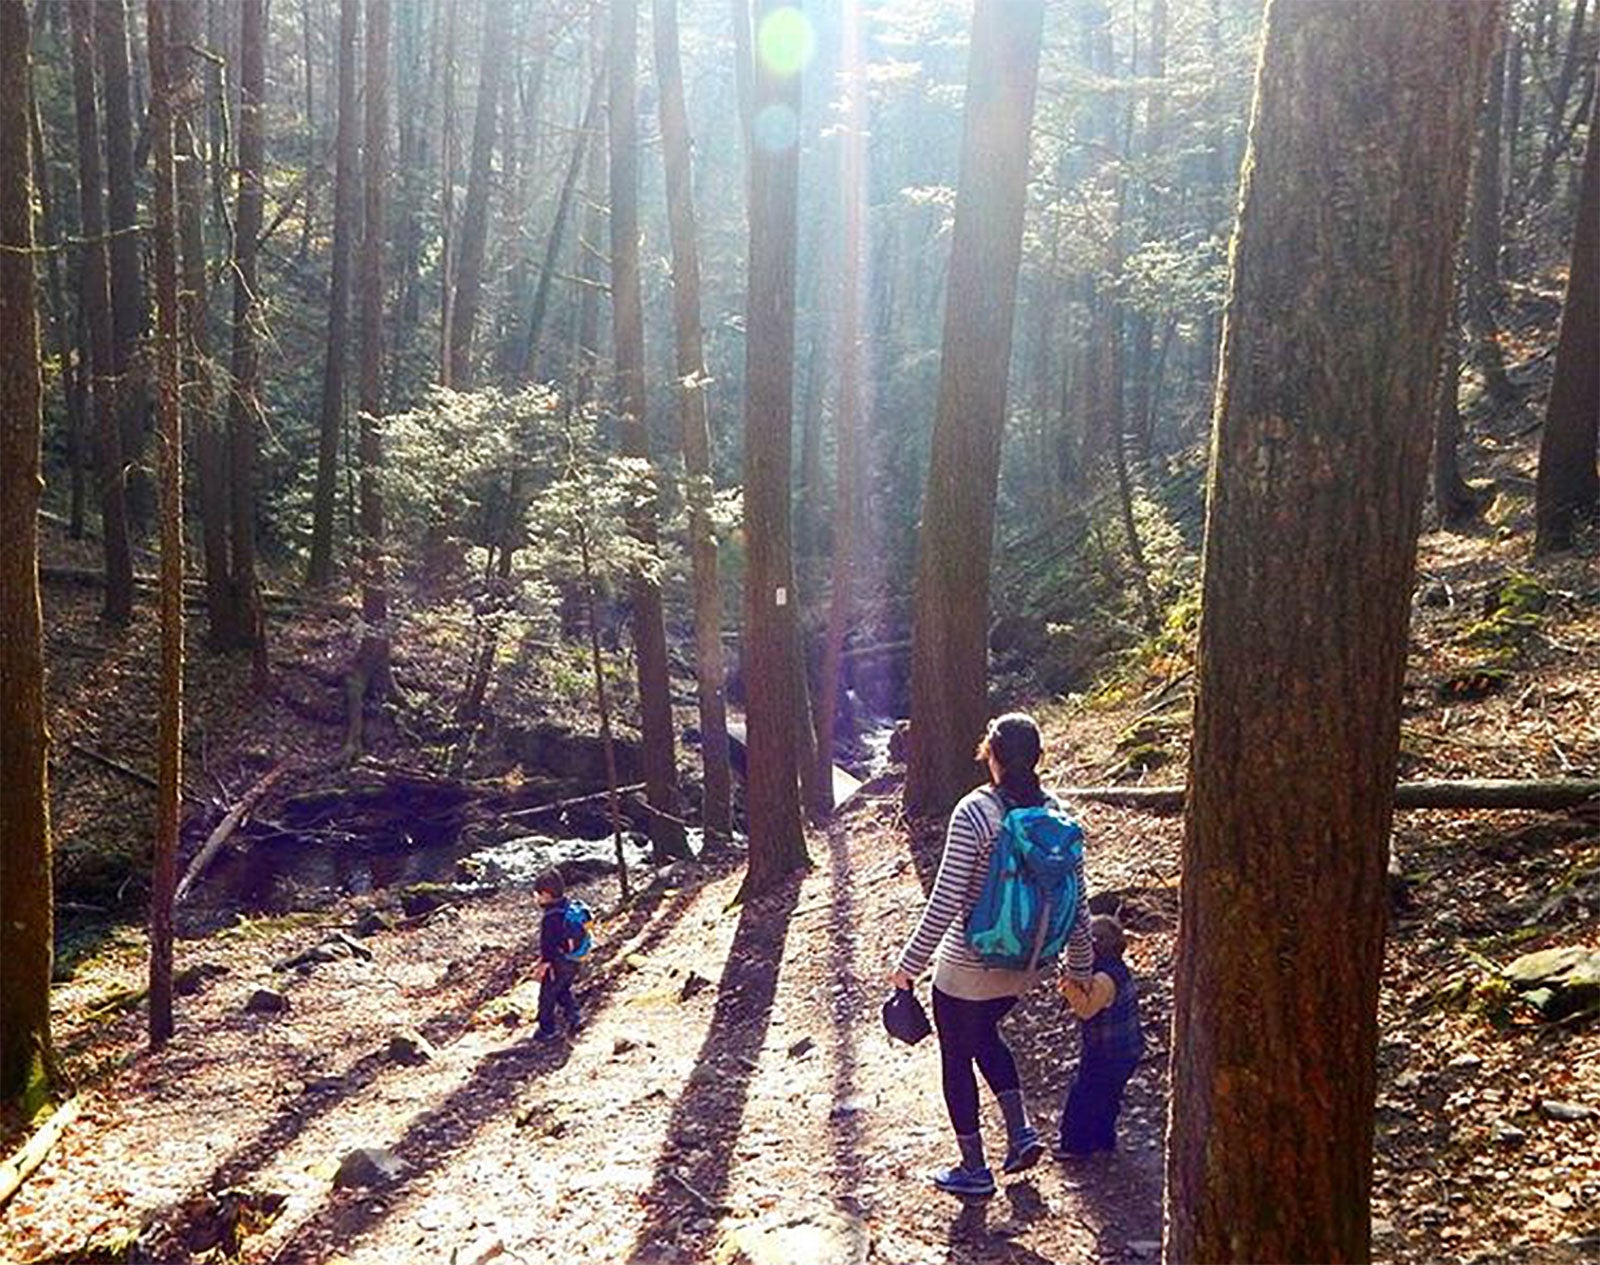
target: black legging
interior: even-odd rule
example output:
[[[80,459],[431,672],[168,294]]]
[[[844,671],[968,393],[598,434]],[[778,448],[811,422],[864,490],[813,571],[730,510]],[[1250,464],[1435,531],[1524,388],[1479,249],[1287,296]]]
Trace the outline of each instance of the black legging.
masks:
[[[935,987],[932,992],[934,1020],[940,1044],[943,1091],[950,1119],[958,1136],[979,1132],[979,1102],[973,1063],[977,1064],[989,1086],[998,1095],[1021,1088],[1016,1063],[997,1026],[1017,1001],[1015,996],[976,1001],[951,997]]]

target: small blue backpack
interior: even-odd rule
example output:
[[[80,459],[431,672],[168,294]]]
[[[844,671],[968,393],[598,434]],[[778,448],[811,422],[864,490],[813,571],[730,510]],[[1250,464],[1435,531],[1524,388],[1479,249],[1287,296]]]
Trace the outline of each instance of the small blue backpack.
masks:
[[[564,918],[565,942],[567,946],[565,956],[568,961],[576,961],[587,955],[593,948],[593,938],[589,928],[594,918],[591,910],[583,901],[568,897]]]
[[[966,923],[966,941],[989,967],[1031,970],[1060,956],[1076,922],[1081,894],[1078,876],[1084,837],[1080,825],[1056,806],[1011,807],[999,796],[1003,812],[1002,822],[992,849],[986,879]]]

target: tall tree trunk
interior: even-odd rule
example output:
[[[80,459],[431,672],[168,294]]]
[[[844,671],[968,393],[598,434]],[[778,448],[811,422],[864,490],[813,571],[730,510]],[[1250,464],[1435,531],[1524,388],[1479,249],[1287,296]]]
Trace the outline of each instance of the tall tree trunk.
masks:
[[[158,1048],[173,1034],[173,906],[180,821],[182,761],[183,607],[182,499],[183,455],[179,394],[179,306],[173,127],[172,47],[168,42],[172,10],[183,7],[186,0],[148,0],[148,16],[152,98],[150,122],[154,160],[154,254],[157,294],[157,401],[160,456],[161,526],[160,598],[161,660],[158,741],[157,815],[150,908],[151,952],[149,1030],[151,1045]],[[258,7],[261,0],[245,0]]]
[[[106,580],[102,618],[112,625],[124,625],[132,618],[133,574],[125,495],[126,479],[116,408],[117,393],[114,329],[109,286],[106,207],[100,156],[100,136],[95,77],[95,37],[92,0],[71,0],[69,10],[78,155],[80,222],[84,243],[80,253],[80,291],[88,328],[90,395],[95,411]]]
[[[361,747],[359,723],[364,697],[386,698],[391,690],[388,596],[384,550],[384,509],[380,478],[382,467],[381,417],[383,408],[384,186],[387,178],[388,99],[390,0],[366,0],[365,63],[365,126],[363,176],[364,209],[359,282],[360,367],[359,380],[359,529],[362,565],[362,616],[364,629],[356,677],[360,689],[351,688],[352,755]]]
[[[68,301],[60,251],[61,229],[49,176],[49,163],[36,95],[30,94],[29,106],[34,182],[40,206],[40,222],[47,251],[45,255],[52,316],[51,324],[53,352],[60,363],[67,431],[66,445],[69,468],[69,535],[72,540],[82,539],[84,520],[84,453],[87,433],[80,365],[74,358],[73,321],[82,317],[81,303],[75,313]]]
[[[145,396],[131,370],[145,327],[146,320],[137,231],[137,189],[129,67],[130,60],[125,0],[97,0],[94,10],[105,109],[104,132],[108,194],[109,260],[114,339],[114,367],[120,384],[118,407],[122,456],[130,469],[137,468],[144,445]]]
[[[637,84],[637,0],[611,0],[610,53],[610,219],[613,333],[622,447],[627,456],[648,464],[650,459],[646,409],[643,312],[639,266]],[[675,819],[679,814],[669,675],[660,582],[656,576],[639,574],[631,586],[645,776],[648,803],[671,818],[652,814],[649,832],[658,857],[688,855],[683,830]],[[657,502],[654,488],[631,508],[629,530],[649,555],[657,551]]]
[[[1496,52],[1482,106],[1479,141],[1473,169],[1471,227],[1468,245],[1467,298],[1468,323],[1473,335],[1476,360],[1485,377],[1485,386],[1492,401],[1501,408],[1515,401],[1517,393],[1507,377],[1497,326],[1501,286],[1500,254],[1503,238],[1502,143],[1505,55],[1503,46]]]
[[[593,78],[589,96],[573,144],[573,148],[560,190],[528,322],[514,358],[514,375],[518,381],[526,381],[539,372],[539,351],[550,291],[552,287],[579,174],[599,123],[599,112],[605,80],[603,67]]]
[[[237,646],[255,648],[257,687],[264,685],[266,663],[260,589],[255,563],[255,465],[261,425],[259,327],[262,320],[257,261],[263,216],[264,136],[262,115],[265,95],[264,0],[240,0],[241,29],[239,79],[237,210],[235,221],[232,372],[229,419],[232,620]]]
[[[1600,478],[1597,474],[1597,428],[1600,424],[1600,277],[1600,92],[1596,92],[1590,118],[1566,295],[1563,308],[1554,375],[1541,439],[1536,492],[1536,550],[1543,553],[1570,547],[1575,518],[1593,513],[1600,498]]]
[[[716,542],[711,517],[714,495],[708,415],[709,376],[704,359],[700,298],[700,272],[690,142],[677,27],[677,0],[654,0],[653,27],[672,255],[677,387],[686,479],[695,623],[695,648],[703,772],[702,824],[708,838],[731,835],[731,780],[725,694],[725,671],[721,638],[722,607]]]
[[[457,292],[456,275],[459,246],[455,229],[456,111],[455,97],[457,29],[458,12],[462,6],[455,3],[445,3],[440,7],[438,20],[445,24],[442,78],[441,193],[440,383],[448,387],[454,385],[452,379],[453,359],[449,351],[453,344],[454,306]]]
[[[450,385],[459,390],[470,386],[472,377],[471,351],[481,298],[489,216],[492,164],[501,76],[509,42],[507,26],[496,18],[506,10],[486,5],[483,17],[483,45],[468,183],[455,276],[456,290],[449,333]]]
[[[764,57],[753,67],[752,108],[795,121],[788,141],[747,147],[750,224],[746,337],[744,475],[746,564],[742,666],[747,702],[747,788],[749,861],[740,897],[754,896],[770,888],[788,873],[809,863],[801,814],[797,731],[798,643],[791,546],[791,464],[795,315],[794,311],[800,87],[798,68],[781,69]],[[756,13],[760,23],[785,21],[784,5],[775,0],[760,0]]]
[[[313,524],[307,582],[314,587],[326,586],[332,578],[332,547],[337,481],[337,460],[342,436],[350,298],[351,263],[358,216],[357,200],[358,170],[355,46],[361,0],[340,0],[338,99],[332,273],[328,314],[328,327],[321,396],[318,463],[313,506]]]
[[[859,10],[853,5],[844,8],[841,31],[844,101],[840,149],[839,184],[843,213],[838,344],[838,395],[835,413],[836,470],[828,617],[816,703],[817,811],[830,814],[833,808],[833,768],[839,696],[844,687],[841,668],[845,638],[855,615],[856,545],[861,523],[863,478],[860,436],[868,429],[866,376],[862,363],[862,328],[867,286],[866,233],[867,196],[866,151],[868,125],[863,40]]]
[[[1566,115],[1572,88],[1584,59],[1583,36],[1587,11],[1587,0],[1576,0],[1560,71],[1550,98],[1550,111],[1538,169],[1530,188],[1530,200],[1537,204],[1547,201],[1552,188],[1556,164],[1571,140]]]
[[[979,0],[974,14],[932,459],[923,505],[915,592],[912,661],[912,723],[905,796],[908,811],[929,816],[946,811],[977,779],[973,752],[987,721],[988,592],[996,495],[1026,190],[1029,141],[1037,83],[1043,0]]]
[[[1226,317],[1205,540],[1197,699],[1183,858],[1166,1188],[1168,1262],[1368,1261],[1378,995],[1386,906],[1386,869],[1410,600],[1441,341],[1451,308],[1455,243],[1467,186],[1474,113],[1495,38],[1497,0],[1270,0]]]
[[[312,0],[301,0],[302,43],[304,108],[306,139],[303,176],[304,186],[298,259],[302,264],[308,260],[311,240],[315,231],[315,193],[317,154],[320,144],[315,112]]]
[[[207,95],[203,90],[199,50],[205,45],[199,24],[203,9],[196,3],[175,3],[166,8],[170,102],[174,132],[178,229],[181,252],[180,304],[185,385],[194,436],[202,535],[208,642],[217,649],[236,645],[237,636],[228,545],[228,477],[225,432],[216,414],[212,369],[205,220],[207,211],[206,173],[199,136]]]
[[[1459,453],[1462,425],[1459,407],[1459,383],[1461,366],[1460,331],[1454,318],[1447,321],[1441,367],[1438,403],[1434,413],[1435,421],[1432,461],[1432,487],[1435,506],[1441,525],[1455,524],[1470,518],[1476,510],[1477,500],[1460,474]]]
[[[52,1069],[50,1007],[53,937],[53,908],[42,619],[38,569],[38,512],[43,484],[41,476],[42,390],[35,292],[33,214],[29,151],[29,22],[25,0],[0,0],[0,330],[0,489],[0,703],[0,765],[6,772],[0,787],[0,1102],[34,1098],[48,1084]]]

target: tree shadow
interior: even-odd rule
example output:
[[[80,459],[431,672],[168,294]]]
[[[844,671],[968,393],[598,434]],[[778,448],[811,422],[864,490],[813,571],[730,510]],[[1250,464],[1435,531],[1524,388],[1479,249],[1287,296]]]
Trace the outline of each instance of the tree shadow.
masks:
[[[805,875],[796,871],[776,891],[744,903],[720,979],[712,1017],[690,1078],[673,1108],[650,1185],[641,1198],[648,1215],[624,1260],[644,1262],[674,1234],[679,1213],[715,1216],[726,1210],[724,1200],[751,1083],[770,1024],[790,921]]]
[[[836,1200],[850,1213],[861,1215],[860,1194],[865,1174],[861,1146],[866,1105],[855,1100],[858,1057],[856,998],[860,982],[856,977],[854,959],[859,937],[838,933],[830,937],[829,956],[830,975],[840,983],[832,1002],[833,1107],[828,1121],[833,1153],[833,1186]],[[856,927],[855,893],[849,843],[850,833],[836,816],[827,833],[831,887],[829,917],[837,928]]]
[[[567,1048],[529,1039],[488,1055],[466,1083],[454,1090],[441,1105],[413,1119],[394,1151],[420,1176],[463,1147],[484,1120],[509,1106],[529,1073],[552,1070],[566,1060]],[[201,1193],[244,1186],[268,1163],[308,1129],[395,1066],[384,1049],[363,1056],[340,1075],[311,1082],[253,1138],[219,1163]],[[595,953],[594,982],[579,991],[590,1014],[602,1007],[620,982],[620,972],[603,972],[626,944],[630,952],[647,952],[669,933],[698,894],[697,888],[683,888],[668,898],[664,889],[630,907],[625,921]],[[461,1033],[484,1004],[512,990],[526,977],[529,963],[537,957],[537,934],[498,954],[486,976],[465,1000],[425,1021],[418,1029],[434,1045],[443,1045]],[[384,1209],[359,1202],[352,1207],[330,1207],[296,1231],[296,1238],[336,1225],[341,1233],[358,1233],[382,1220]],[[151,1223],[172,1226],[190,1200],[186,1196],[151,1215]],[[384,1190],[385,1205],[393,1207],[394,1186]],[[291,1242],[281,1260],[297,1260]],[[644,938],[635,944],[631,939],[648,925]]]

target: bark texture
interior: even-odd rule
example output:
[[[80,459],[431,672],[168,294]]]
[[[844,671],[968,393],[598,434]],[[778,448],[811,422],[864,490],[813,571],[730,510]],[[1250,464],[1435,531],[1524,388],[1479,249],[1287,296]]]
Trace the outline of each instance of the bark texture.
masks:
[[[0,595],[0,766],[5,772],[0,787],[0,1101],[15,1100],[46,1075],[50,1059],[50,989],[53,939],[53,912],[42,623],[38,571],[38,510],[42,489],[40,458],[42,419],[29,148],[29,23],[25,0],[0,0],[0,329],[7,331],[0,343]]]
[[[722,641],[722,610],[717,551],[711,517],[714,493],[708,415],[709,376],[704,361],[700,298],[700,272],[689,130],[678,41],[677,0],[655,0],[653,25],[673,270],[673,297],[678,401],[687,489],[694,611],[696,670],[703,770],[702,824],[708,836],[727,837],[731,831],[731,786]]]
[[[179,304],[171,65],[172,51],[168,43],[171,0],[152,0],[148,7],[152,95],[151,122],[154,175],[154,251],[157,298],[157,401],[160,466],[161,569],[160,578],[161,679],[158,725],[157,817],[150,905],[151,949],[149,1031],[152,1046],[161,1046],[173,1033],[173,908],[181,807],[183,645],[182,437],[179,398]]]
[[[1268,10],[1226,318],[1207,519],[1195,724],[1184,847],[1166,1191],[1169,1263],[1368,1260],[1377,1002],[1406,635],[1441,341],[1450,306],[1453,253],[1465,196],[1474,116],[1499,17],[1495,0],[1388,3],[1384,0],[1274,0]]]
[[[798,169],[799,77],[781,75],[768,63],[758,62],[751,72],[754,111],[792,112],[793,133],[749,146],[750,231],[748,275],[744,468],[746,567],[742,659],[747,701],[747,801],[750,847],[744,897],[765,891],[790,871],[808,864],[801,812],[797,732],[797,608],[792,575],[790,493],[795,325],[794,302]],[[757,23],[783,6],[771,0],[760,0]]]
[[[1597,429],[1600,425],[1600,94],[1597,90],[1590,119],[1566,297],[1563,307],[1555,370],[1540,447],[1536,501],[1537,551],[1545,552],[1570,546],[1575,518],[1593,513],[1600,498],[1600,476],[1597,472]]]
[[[610,226],[614,360],[617,380],[617,404],[623,452],[648,466],[650,461],[644,370],[644,327],[639,258],[637,76],[637,0],[611,0],[610,57]],[[640,702],[644,768],[649,803],[671,817],[651,815],[649,833],[658,857],[687,855],[677,799],[674,743],[661,589],[658,578],[639,574],[630,584]],[[629,516],[629,530],[649,553],[656,552],[658,505],[653,491],[637,500]]]
[[[307,582],[314,587],[327,585],[332,577],[333,552],[332,548],[337,478],[337,461],[342,435],[350,299],[351,265],[357,218],[357,188],[359,177],[355,42],[359,23],[360,0],[340,0],[337,121],[332,270],[321,403],[317,475],[314,494],[312,534]]]
[[[912,813],[932,815],[947,811],[978,779],[973,755],[988,716],[987,665],[989,570],[1027,180],[1029,142],[1037,83],[1043,0],[980,0],[974,10],[962,146],[930,472],[923,502],[915,589],[912,661],[912,719],[905,802]]]

